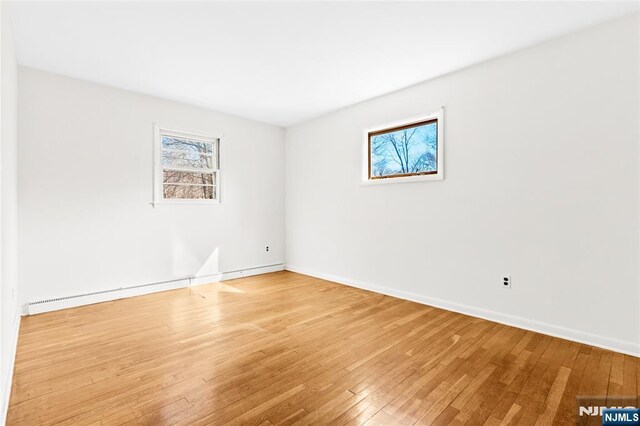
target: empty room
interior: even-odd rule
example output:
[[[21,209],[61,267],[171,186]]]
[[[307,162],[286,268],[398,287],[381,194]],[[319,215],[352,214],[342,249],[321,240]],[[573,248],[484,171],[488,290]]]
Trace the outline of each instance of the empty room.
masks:
[[[640,1],[1,1],[0,7],[0,425],[640,425]]]

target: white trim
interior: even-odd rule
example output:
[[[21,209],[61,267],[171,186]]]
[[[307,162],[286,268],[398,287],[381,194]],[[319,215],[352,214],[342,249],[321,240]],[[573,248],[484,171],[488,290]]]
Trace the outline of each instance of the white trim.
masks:
[[[284,263],[278,263],[276,264],[269,265],[247,268],[237,270],[222,272],[221,274],[220,281],[224,281],[229,280],[251,276],[274,272],[281,271],[285,269]]]
[[[215,143],[219,137],[211,136],[204,135],[186,131],[159,127],[159,130],[164,134],[178,138],[184,138],[201,142],[211,143]],[[158,126],[156,122],[153,126]]]
[[[164,291],[188,287],[191,277],[184,277],[177,279],[155,283],[151,283],[128,287],[122,287],[114,289],[109,289],[86,294],[72,295],[59,298],[53,298],[48,300],[31,302],[26,305],[27,314],[31,315],[87,305],[154,293]]]
[[[277,263],[275,264],[252,267],[236,270],[229,271],[193,278],[191,281],[191,285],[198,285],[230,280],[246,277],[281,271],[285,269],[283,263]]]
[[[16,309],[16,313],[14,321],[12,345],[8,354],[10,360],[8,372],[7,371],[8,376],[5,380],[3,377],[3,389],[2,398],[4,399],[2,402],[2,412],[0,418],[0,424],[2,425],[6,424],[6,420],[9,406],[14,369],[17,347],[21,317],[19,309]]]
[[[222,157],[220,148],[223,143],[223,134],[217,137],[209,136],[162,127],[153,122],[153,185],[151,206],[164,205],[216,205],[221,204],[222,184],[222,175],[221,171]],[[210,143],[214,144],[214,151],[213,155],[208,155],[215,159],[214,169],[203,169],[183,167],[166,167],[169,169],[183,169],[190,172],[207,173],[215,174],[215,186],[215,199],[165,199],[162,195],[163,184],[162,179],[163,168],[161,164],[162,150],[162,133],[171,136],[187,138],[193,140]]]
[[[170,205],[218,205],[223,203],[215,200],[197,199],[163,199],[163,200],[150,203],[155,207],[157,206]]]
[[[316,272],[290,265],[286,265],[285,269],[289,271],[299,273],[334,282],[423,304],[511,326],[585,344],[634,356],[640,358],[640,344],[616,339],[572,329],[502,313],[417,294],[384,286],[376,285],[356,280]]]
[[[162,166],[162,171],[166,170],[183,172],[194,173],[208,174],[216,170],[217,169],[206,169],[189,167],[169,166]]]
[[[361,178],[361,185],[371,185],[392,184],[413,182],[444,180],[444,106],[432,113],[424,115],[410,117],[383,124],[368,127],[363,129]],[[393,177],[378,179],[369,179],[369,133],[386,129],[408,125],[437,118],[437,173],[433,174],[411,176],[399,177]]]
[[[193,186],[210,187],[214,187],[216,186],[212,184],[208,184],[190,183],[167,183],[164,185],[183,186]]]
[[[264,265],[200,276],[189,276],[158,282],[98,291],[87,294],[74,295],[27,303],[25,307],[26,314],[30,315],[87,305],[160,292],[188,287],[192,285],[197,285],[274,272],[284,270],[283,262],[269,265]]]
[[[211,283],[219,282],[221,274],[219,273],[215,273],[217,274],[212,274],[195,277],[191,279],[191,283],[190,284],[191,286],[198,285],[210,284]]]

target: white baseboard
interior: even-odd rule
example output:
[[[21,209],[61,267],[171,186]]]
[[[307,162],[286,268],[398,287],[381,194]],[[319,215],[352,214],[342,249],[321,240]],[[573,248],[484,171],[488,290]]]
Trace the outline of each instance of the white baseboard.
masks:
[[[180,279],[163,282],[143,284],[138,286],[124,287],[113,289],[99,291],[85,294],[74,295],[57,298],[31,302],[26,305],[26,314],[31,315],[87,305],[115,300],[130,297],[187,287],[189,286],[189,277]]]
[[[19,310],[17,308],[14,322],[12,344],[9,354],[8,354],[10,362],[8,371],[6,372],[7,376],[5,379],[3,376],[2,411],[0,421],[0,425],[5,425],[7,416],[11,393],[12,382],[15,362],[21,317]]]
[[[74,295],[26,303],[25,314],[31,315],[64,309],[143,295],[197,285],[267,273],[283,270],[285,266],[281,263],[269,265],[253,267],[203,276],[186,277],[167,281],[137,285],[93,292],[85,294]]]
[[[217,282],[221,281],[220,280],[221,274],[217,273],[219,274],[213,274],[200,276],[192,278],[190,284],[191,286],[196,285],[202,285]]]
[[[235,279],[275,272],[284,270],[284,263],[278,263],[276,264],[259,266],[236,270],[229,271],[193,278],[191,281],[191,285],[198,285]]]
[[[286,270],[338,283],[395,297],[460,313],[467,315],[552,336],[630,355],[640,358],[640,344],[611,338],[528,319],[444,300],[383,286],[371,284],[356,280],[320,273],[291,265],[286,265]]]
[[[239,270],[229,271],[221,273],[220,281],[224,281],[229,280],[251,276],[280,271],[284,270],[285,268],[283,263],[247,268]]]

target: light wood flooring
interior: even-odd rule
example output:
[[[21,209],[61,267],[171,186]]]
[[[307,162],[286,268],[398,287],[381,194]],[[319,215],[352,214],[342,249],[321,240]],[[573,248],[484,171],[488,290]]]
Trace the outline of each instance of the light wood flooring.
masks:
[[[280,272],[271,274],[165,292],[26,317],[22,320],[8,420],[8,425],[87,424],[96,425],[303,424],[573,424],[576,410],[576,395],[637,395],[640,376],[640,359],[294,273]]]

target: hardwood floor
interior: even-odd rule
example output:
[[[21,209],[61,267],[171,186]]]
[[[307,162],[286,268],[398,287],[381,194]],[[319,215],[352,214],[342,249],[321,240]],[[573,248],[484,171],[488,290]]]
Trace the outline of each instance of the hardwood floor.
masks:
[[[22,319],[8,421],[8,425],[98,424],[337,424],[573,424],[577,395],[638,395],[640,359],[289,272],[271,274],[148,295],[27,317]]]

